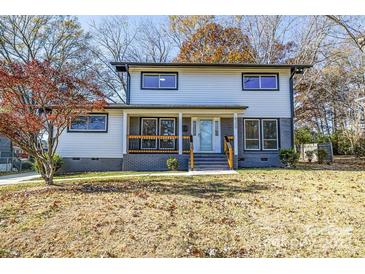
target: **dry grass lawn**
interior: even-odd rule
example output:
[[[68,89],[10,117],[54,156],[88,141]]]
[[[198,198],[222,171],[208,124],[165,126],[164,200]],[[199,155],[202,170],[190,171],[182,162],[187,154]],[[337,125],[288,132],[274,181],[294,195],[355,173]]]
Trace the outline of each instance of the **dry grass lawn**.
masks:
[[[66,183],[51,187],[38,184],[0,187],[0,257],[7,257],[365,257],[365,184],[364,161],[358,168],[349,167],[344,170],[314,170],[310,165],[296,170],[276,169],[254,169],[240,170],[240,175],[192,177],[142,177]]]

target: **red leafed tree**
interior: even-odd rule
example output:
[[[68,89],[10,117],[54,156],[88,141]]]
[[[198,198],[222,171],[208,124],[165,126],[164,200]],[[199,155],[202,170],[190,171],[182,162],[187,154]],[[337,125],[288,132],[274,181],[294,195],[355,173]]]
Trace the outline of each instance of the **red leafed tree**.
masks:
[[[252,63],[255,59],[255,54],[248,38],[239,28],[231,27],[224,27],[216,23],[209,23],[198,29],[195,34],[192,35],[191,38],[183,43],[179,53],[175,61],[179,62],[200,63]]]
[[[25,64],[0,62],[0,133],[6,136],[25,151],[33,156],[43,179],[48,184],[53,184],[53,178],[56,168],[54,159],[60,135],[67,127],[71,120],[92,110],[102,110],[105,103],[103,95],[93,83],[91,75],[80,77],[72,75],[66,69],[60,70],[53,68],[49,62],[32,61]],[[47,150],[44,146],[45,141],[47,145]]]

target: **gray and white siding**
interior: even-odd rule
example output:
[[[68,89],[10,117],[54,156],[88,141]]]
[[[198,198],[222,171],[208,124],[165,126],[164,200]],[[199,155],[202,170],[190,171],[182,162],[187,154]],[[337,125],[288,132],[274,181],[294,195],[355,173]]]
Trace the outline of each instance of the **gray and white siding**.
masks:
[[[123,154],[122,151],[122,139],[123,117],[122,110],[108,110],[108,131],[106,132],[95,133],[89,132],[82,133],[78,132],[70,132],[64,131],[61,135],[57,151],[63,158],[65,162],[64,169],[68,171],[88,171],[111,170],[121,170]]]

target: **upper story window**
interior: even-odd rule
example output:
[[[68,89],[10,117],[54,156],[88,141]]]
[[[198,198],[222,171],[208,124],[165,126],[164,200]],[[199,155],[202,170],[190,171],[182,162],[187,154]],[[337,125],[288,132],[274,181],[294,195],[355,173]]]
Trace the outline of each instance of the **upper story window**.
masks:
[[[247,74],[243,73],[242,75],[243,79],[242,81],[243,85],[243,90],[279,90],[279,85],[278,74]]]
[[[178,79],[177,73],[142,73],[142,77],[141,86],[142,89],[158,89],[162,90],[167,89],[177,89],[177,77]]]
[[[107,114],[91,114],[84,116],[80,116],[73,120],[70,125],[68,129],[69,132],[106,132],[107,130]]]

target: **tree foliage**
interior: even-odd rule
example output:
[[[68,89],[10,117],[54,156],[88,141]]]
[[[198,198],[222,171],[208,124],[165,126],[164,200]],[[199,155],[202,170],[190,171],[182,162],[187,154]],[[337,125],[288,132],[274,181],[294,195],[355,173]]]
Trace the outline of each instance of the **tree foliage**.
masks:
[[[237,28],[229,27],[226,28],[216,23],[210,23],[197,30],[188,41],[184,42],[176,59],[177,62],[208,63],[249,63],[254,61],[254,53],[247,36],[243,34],[241,30]]]
[[[41,174],[44,179],[48,184],[52,184],[55,167],[54,157],[57,148],[60,135],[66,128],[71,120],[92,110],[102,109],[104,105],[104,98],[92,81],[93,76],[81,78],[75,76],[65,68],[61,69],[55,68],[48,62],[31,61],[24,63],[11,63],[1,62],[0,67],[0,133],[6,136],[25,151],[35,158]],[[45,139],[47,144],[46,150],[43,144]]]

